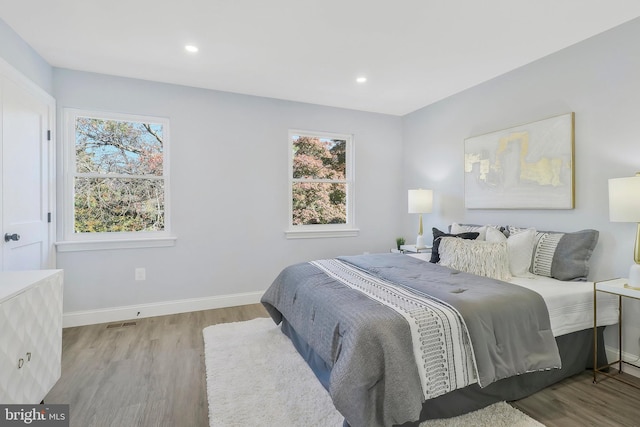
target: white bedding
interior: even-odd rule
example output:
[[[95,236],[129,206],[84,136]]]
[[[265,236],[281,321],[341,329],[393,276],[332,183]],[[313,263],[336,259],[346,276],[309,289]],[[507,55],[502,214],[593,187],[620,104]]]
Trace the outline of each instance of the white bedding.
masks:
[[[544,276],[534,275],[532,278],[514,277],[508,282],[527,288],[540,294],[545,301],[549,312],[552,331],[555,337],[593,327],[593,282],[580,282],[562,281]],[[614,295],[598,292],[598,326],[618,324],[618,298]],[[421,253],[408,255],[429,262],[429,257]]]
[[[540,294],[546,302],[550,317],[552,331],[556,337],[565,334],[593,327],[593,282],[580,282],[560,281],[552,278],[541,276],[535,276],[531,278],[513,277],[510,282],[527,288]],[[599,292],[597,296],[598,320],[598,326],[604,326],[618,323],[618,298],[614,295]]]

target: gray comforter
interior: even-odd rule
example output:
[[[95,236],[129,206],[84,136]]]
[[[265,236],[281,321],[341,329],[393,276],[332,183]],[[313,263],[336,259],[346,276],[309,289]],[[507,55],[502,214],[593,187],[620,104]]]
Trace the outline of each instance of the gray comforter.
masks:
[[[406,320],[394,311],[333,279],[311,264],[303,263],[285,268],[263,296],[262,302],[277,324],[284,318],[331,368],[329,391],[335,405],[352,427],[390,426],[418,419],[423,402],[420,380],[412,350],[411,335]],[[346,257],[341,259],[378,277],[432,296],[456,308],[465,321],[473,348],[481,387],[500,379],[532,371],[559,368],[561,363],[554,337],[551,331],[547,308],[539,294],[518,286],[495,280],[459,272],[399,254],[380,254]]]

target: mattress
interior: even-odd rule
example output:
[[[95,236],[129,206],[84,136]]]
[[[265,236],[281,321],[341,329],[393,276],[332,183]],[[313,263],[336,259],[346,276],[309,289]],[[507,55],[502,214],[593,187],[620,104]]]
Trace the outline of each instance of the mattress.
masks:
[[[513,277],[509,282],[529,289],[541,295],[545,302],[549,312],[551,328],[555,337],[593,327],[593,319],[594,309],[593,304],[594,282],[562,281],[548,277],[533,274],[531,278]],[[598,326],[606,326],[618,323],[619,315],[618,298],[614,295],[599,292],[597,296],[598,320]],[[425,261],[429,261],[423,254],[408,254],[413,257]]]
[[[535,276],[531,278],[524,278],[520,277],[512,278],[510,282],[536,292],[542,296],[545,301],[549,312],[551,328],[555,337],[576,331],[593,327],[594,306],[593,302],[594,294],[594,282],[582,282],[560,281],[552,278],[541,276]],[[618,323],[619,315],[618,298],[614,295],[598,292],[597,299],[598,319],[598,326],[606,326]]]

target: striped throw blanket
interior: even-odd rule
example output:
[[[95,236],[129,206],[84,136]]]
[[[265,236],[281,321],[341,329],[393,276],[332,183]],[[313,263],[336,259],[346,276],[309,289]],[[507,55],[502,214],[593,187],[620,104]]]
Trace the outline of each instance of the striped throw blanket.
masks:
[[[427,295],[423,296],[375,276],[337,259],[327,259],[310,262],[331,277],[345,285],[392,309],[405,318],[410,327],[415,361],[419,372],[424,399],[430,399],[476,382],[477,371],[466,325],[457,310],[445,303]]]

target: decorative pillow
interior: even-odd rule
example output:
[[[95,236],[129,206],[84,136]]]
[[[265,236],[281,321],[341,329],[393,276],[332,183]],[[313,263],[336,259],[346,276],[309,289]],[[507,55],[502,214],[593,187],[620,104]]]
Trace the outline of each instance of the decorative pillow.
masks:
[[[507,248],[507,242],[491,242],[475,240],[467,240],[449,237],[441,238],[440,251],[440,265],[469,273],[505,281],[510,279]]]
[[[508,238],[500,231],[492,229],[487,230],[486,240],[490,242],[507,242],[508,255],[509,259],[509,269],[512,276],[519,277],[531,277],[532,275],[529,270],[531,266],[536,234],[536,229],[530,228],[511,233]]]
[[[586,281],[589,271],[589,260],[597,243],[599,236],[599,231],[591,229],[568,233],[549,231],[538,231],[535,238],[531,269],[532,273],[565,281]],[[509,233],[516,233],[522,229],[517,227],[509,226]]]
[[[489,225],[465,224],[459,224],[454,222],[449,226],[450,233],[454,234],[458,234],[466,232],[477,232],[480,234],[476,240],[486,240],[486,235],[487,229],[492,228],[499,231],[502,231],[503,227],[499,226]]]
[[[478,232],[479,234],[476,240],[486,240],[486,234],[487,226],[471,225],[464,224],[452,223],[450,227],[450,234],[458,234],[466,232]]]
[[[433,236],[433,240],[430,263],[438,263],[440,259],[439,254],[439,248],[440,242],[442,237],[457,237],[463,239],[475,239],[479,236],[479,232],[467,232],[463,233],[455,234],[446,233],[434,227],[432,228]]]

